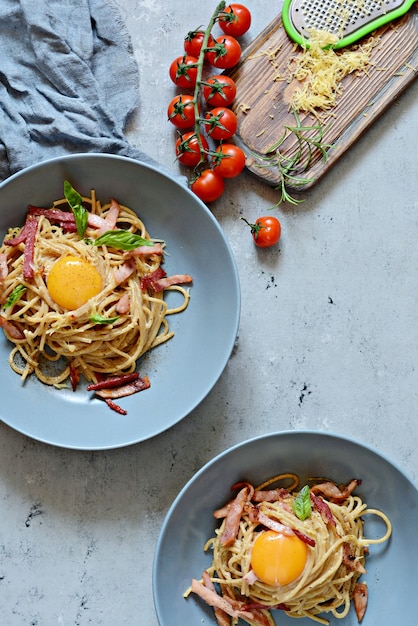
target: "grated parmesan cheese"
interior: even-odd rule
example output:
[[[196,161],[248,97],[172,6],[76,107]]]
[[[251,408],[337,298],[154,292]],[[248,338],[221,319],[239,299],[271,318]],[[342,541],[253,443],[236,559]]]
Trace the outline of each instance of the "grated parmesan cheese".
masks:
[[[372,50],[376,43],[376,39],[371,38],[365,43],[354,48],[336,51],[331,47],[326,47],[335,42],[336,38],[328,32],[321,30],[312,30],[310,33],[309,48],[305,48],[295,59],[296,68],[292,72],[292,78],[302,83],[301,87],[294,90],[289,104],[297,111],[302,111],[316,114],[318,110],[326,111],[335,106],[338,97],[342,91],[341,82],[345,76],[354,72],[365,72],[371,64],[370,58]]]

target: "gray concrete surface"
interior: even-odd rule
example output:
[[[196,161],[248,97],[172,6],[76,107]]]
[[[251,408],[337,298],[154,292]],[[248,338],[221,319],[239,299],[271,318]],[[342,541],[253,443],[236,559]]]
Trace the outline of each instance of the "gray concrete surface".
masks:
[[[414,83],[297,207],[287,206],[275,210],[284,230],[279,248],[258,252],[239,216],[257,218],[277,202],[277,192],[247,173],[229,182],[225,196],[211,207],[229,239],[238,264],[242,286],[242,314],[237,347],[218,384],[200,406],[177,426],[149,441],[124,449],[92,453],[58,449],[31,440],[0,424],[0,623],[6,626],[123,626],[158,626],[153,605],[151,576],[154,547],[164,516],[177,493],[203,464],[231,445],[259,434],[288,429],[318,429],[355,437],[380,450],[418,482],[417,370],[418,244],[417,158],[418,82]],[[131,124],[128,137],[173,172],[178,171],[172,153],[173,133],[166,120],[166,106],[174,91],[166,73],[170,62],[180,51],[185,32],[206,23],[216,3],[142,0],[118,0],[121,12],[131,34],[141,74],[140,107]],[[256,36],[274,17],[281,4],[264,0],[247,0],[254,17],[248,40]]]

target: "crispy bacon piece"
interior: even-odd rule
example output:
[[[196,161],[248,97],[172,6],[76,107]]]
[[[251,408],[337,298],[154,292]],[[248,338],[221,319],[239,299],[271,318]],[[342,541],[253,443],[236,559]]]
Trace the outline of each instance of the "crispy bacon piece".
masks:
[[[361,484],[361,480],[353,479],[347,485],[342,488],[339,487],[335,484],[329,481],[315,485],[311,489],[311,493],[321,493],[329,500],[336,503],[344,501],[354,490],[358,486]]]
[[[154,291],[158,292],[168,288],[170,286],[175,285],[179,285],[187,283],[191,283],[193,280],[191,276],[186,274],[176,274],[178,275],[173,275],[165,277],[157,281],[153,282],[153,287]]]
[[[23,275],[24,279],[29,280],[33,278],[34,274],[34,268],[33,264],[34,260],[35,244],[36,236],[38,225],[38,220],[33,216],[29,214],[26,219],[25,223],[20,232],[16,237],[4,241],[4,245],[15,246],[25,242],[23,268]]]
[[[118,285],[122,283],[133,274],[136,268],[136,264],[134,259],[128,258],[124,263],[113,271],[113,273],[115,280]]]
[[[109,398],[106,398],[105,401],[106,403],[109,407],[110,408],[116,412],[121,415],[127,415],[127,411],[115,403]]]
[[[160,266],[154,271],[147,274],[141,279],[141,283],[140,285],[142,290],[153,289],[154,282],[159,280],[167,275],[163,268]]]
[[[154,254],[161,256],[163,253],[163,248],[161,243],[158,242],[151,246],[147,245],[139,246],[130,251],[129,256],[149,256]]]
[[[16,340],[21,340],[25,339],[23,332],[16,326],[11,322],[7,320],[4,316],[0,315],[0,325],[4,330],[10,337],[11,339]]]
[[[214,612],[215,616],[218,626],[230,626],[230,618],[224,610],[218,607],[214,607]],[[203,585],[208,589],[216,593],[214,585],[207,571],[204,571],[202,575]]]
[[[232,491],[236,491],[241,489],[245,487],[247,487],[248,491],[247,501],[250,502],[253,498],[254,491],[254,487],[248,482],[244,481],[240,481],[240,482],[235,483],[231,488]]]
[[[148,377],[144,376],[124,385],[110,388],[109,387],[100,389],[95,391],[96,395],[104,399],[116,399],[129,396],[149,388],[150,386],[150,382]]]
[[[226,547],[232,545],[236,538],[242,513],[243,513],[245,503],[247,502],[248,494],[248,488],[244,486],[238,493],[234,500],[230,504],[225,520],[224,528],[219,539],[221,545]]]
[[[221,596],[214,591],[208,588],[199,581],[192,578],[191,591],[199,596],[209,605],[220,609],[233,618],[253,619],[253,613],[234,608],[228,598]]]
[[[358,621],[361,622],[365,614],[367,608],[368,598],[368,589],[366,583],[357,583],[354,588],[353,597],[354,606]]]
[[[172,285],[188,283],[192,282],[192,277],[186,274],[180,274],[168,276],[161,266],[154,271],[144,276],[141,281],[141,289],[144,290],[151,289],[156,292],[161,291]]]
[[[70,211],[66,211],[59,209],[48,209],[29,205],[29,215],[36,216],[45,216],[51,223],[58,224],[63,230],[72,231],[76,231],[76,224],[74,214]],[[87,211],[88,221],[88,226],[98,229],[101,229],[105,223],[105,219],[97,215]]]
[[[267,515],[260,511],[258,512],[257,521],[267,528],[276,532],[289,536],[294,535],[294,531],[291,527],[287,526],[276,520],[271,519]]]
[[[280,500],[284,498],[289,495],[289,491],[284,488],[276,488],[278,489],[266,490],[255,490],[252,500],[255,502],[261,502],[265,501],[270,502],[275,502]]]
[[[108,212],[106,216],[103,220],[103,224],[99,227],[97,231],[97,235],[99,236],[105,232],[110,230],[114,230],[120,213],[121,208],[119,204],[116,200],[112,198],[110,204]]]
[[[5,253],[1,253],[0,256],[0,282],[5,280],[7,278],[8,274],[7,258],[7,254]]]
[[[70,373],[70,379],[73,392],[74,391],[76,391],[78,383],[80,382],[80,373],[78,369],[74,366],[72,362],[71,362],[69,367]]]
[[[88,385],[87,388],[88,391],[97,391],[99,390],[116,388],[132,382],[139,379],[139,372],[131,372],[133,373],[117,376],[111,377]]]
[[[360,560],[351,554],[351,549],[349,544],[345,542],[343,549],[343,553],[342,562],[347,568],[360,574],[365,574],[366,570]]]
[[[313,548],[317,544],[315,540],[304,533],[303,533],[297,529],[293,529],[294,534],[302,541]]]
[[[125,293],[120,299],[116,305],[115,308],[116,312],[121,315],[127,314],[130,310],[130,298],[129,294]]]
[[[319,496],[311,491],[310,496],[312,503],[314,507],[320,514],[323,519],[326,523],[331,525],[336,526],[336,523],[331,510],[327,503]]]

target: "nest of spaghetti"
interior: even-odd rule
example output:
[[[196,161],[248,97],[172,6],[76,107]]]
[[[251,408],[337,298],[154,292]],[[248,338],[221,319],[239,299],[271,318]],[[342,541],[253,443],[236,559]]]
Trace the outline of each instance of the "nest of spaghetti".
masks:
[[[188,306],[189,292],[183,285],[193,280],[188,274],[168,276],[164,269],[164,242],[150,237],[145,225],[135,211],[113,199],[102,205],[93,189],[88,197],[82,196],[65,180],[65,195],[48,208],[29,206],[24,226],[10,228],[0,249],[0,272],[1,306],[0,323],[8,339],[14,344],[9,357],[10,367],[25,380],[32,374],[45,384],[61,387],[71,385],[74,391],[82,376],[93,385],[103,389],[121,387],[117,381],[131,384],[140,377],[135,371],[138,359],[148,351],[173,337],[167,319],[168,315],[184,310]],[[168,290],[177,290],[181,296],[179,306],[169,309],[163,295]],[[148,378],[132,386],[138,391],[149,386]],[[125,392],[108,392],[108,396],[121,397],[134,391]]]
[[[238,483],[232,487],[238,494],[223,507],[215,511],[214,516],[222,522],[214,535],[205,546],[205,550],[213,550],[212,566],[203,573],[201,580],[194,579],[185,597],[193,592],[214,608],[217,624],[224,626],[235,626],[240,619],[252,626],[275,626],[272,609],[284,611],[290,617],[311,619],[317,623],[328,624],[326,613],[344,619],[353,603],[359,622],[365,614],[368,596],[366,583],[359,581],[360,576],[366,573],[365,562],[369,544],[386,542],[391,534],[391,523],[383,511],[369,508],[358,495],[352,494],[361,481],[355,480],[341,487],[329,480],[317,481],[300,488],[299,479],[295,474],[277,476],[256,488],[248,483]],[[383,522],[385,532],[377,539],[367,539],[363,533],[365,515],[377,515]],[[282,480],[291,481],[291,485],[284,488]]]

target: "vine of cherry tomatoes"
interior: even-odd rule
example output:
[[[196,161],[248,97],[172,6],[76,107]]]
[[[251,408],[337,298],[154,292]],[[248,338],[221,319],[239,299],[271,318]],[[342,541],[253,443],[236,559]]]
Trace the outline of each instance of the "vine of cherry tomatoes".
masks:
[[[167,109],[168,119],[178,131],[175,146],[176,157],[181,164],[192,169],[189,181],[190,188],[202,201],[209,203],[218,199],[224,191],[226,179],[238,176],[245,167],[245,155],[241,148],[234,144],[233,139],[237,129],[238,122],[236,114],[230,108],[236,96],[236,86],[233,80],[219,71],[234,67],[241,59],[241,45],[237,39],[247,32],[251,24],[251,13],[244,5],[235,3],[227,4],[223,0],[217,7],[206,29],[199,29],[188,33],[184,40],[184,53],[173,60],[169,68],[169,75],[172,81],[181,91],[170,102]],[[216,23],[224,34],[218,35],[211,33]]]

